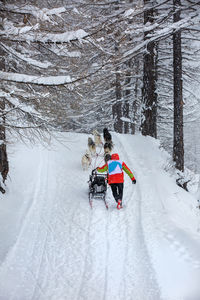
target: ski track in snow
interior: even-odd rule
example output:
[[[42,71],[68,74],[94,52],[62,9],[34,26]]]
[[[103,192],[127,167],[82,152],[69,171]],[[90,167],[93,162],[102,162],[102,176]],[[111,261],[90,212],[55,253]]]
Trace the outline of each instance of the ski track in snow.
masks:
[[[80,154],[79,141],[75,141],[77,147],[73,148],[73,155],[79,158],[76,162],[69,159],[70,152],[60,145],[56,151],[50,151],[40,148],[40,158],[38,168],[38,176],[35,180],[33,192],[22,226],[15,243],[8,253],[5,260],[0,267],[0,300],[162,300],[181,300],[177,298],[172,298],[162,286],[163,282],[159,279],[160,265],[167,270],[166,264],[179,261],[189,263],[198,273],[200,268],[199,251],[199,244],[172,220],[168,217],[162,197],[163,187],[158,187],[152,178],[154,171],[152,165],[144,166],[144,157],[136,155],[124,136],[113,134],[115,150],[127,164],[136,176],[137,184],[133,185],[125,173],[125,180],[123,209],[118,212],[109,187],[107,195],[109,209],[107,210],[103,201],[95,200],[93,210],[89,207],[87,189],[88,174],[80,169]],[[171,253],[172,261],[165,262],[165,251]],[[70,176],[66,176],[66,169],[70,169]],[[167,276],[168,271],[163,271],[163,278]],[[66,161],[62,158],[66,156]],[[189,248],[190,243],[193,247]]]

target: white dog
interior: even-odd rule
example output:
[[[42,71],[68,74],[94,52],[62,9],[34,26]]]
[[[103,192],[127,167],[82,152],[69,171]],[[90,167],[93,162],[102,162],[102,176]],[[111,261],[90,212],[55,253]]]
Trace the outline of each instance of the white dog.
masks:
[[[102,141],[101,136],[97,130],[93,130],[94,139],[96,147],[97,146],[101,146],[103,144]]]
[[[89,151],[87,149],[85,155],[84,154],[81,161],[82,167],[83,170],[88,170],[89,166],[91,165],[92,159]]]

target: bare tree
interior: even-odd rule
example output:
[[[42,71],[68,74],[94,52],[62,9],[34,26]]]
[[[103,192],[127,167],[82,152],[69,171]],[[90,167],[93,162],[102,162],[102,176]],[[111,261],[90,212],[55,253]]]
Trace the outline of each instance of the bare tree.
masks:
[[[178,30],[173,33],[173,63],[174,85],[174,132],[173,155],[173,159],[175,162],[175,167],[181,171],[184,171],[184,152],[183,129],[183,103],[182,80],[182,59],[181,36],[181,32],[182,31]],[[174,23],[180,21],[181,17],[180,4],[181,6],[181,0],[173,0],[174,12],[173,19]]]
[[[150,40],[147,44],[143,59],[144,60],[143,91],[143,109],[142,132],[143,135],[149,135],[156,138],[157,136],[157,95],[156,91],[157,71],[157,57],[156,42]],[[149,0],[144,0],[144,5],[148,5],[148,9],[144,13],[144,25],[148,23],[153,24],[155,16],[155,12],[154,8],[150,8],[149,5],[152,2]],[[145,31],[144,38],[147,42],[149,38],[148,36],[150,32],[149,30]]]
[[[4,97],[0,97],[0,172],[1,176],[0,183],[0,191],[3,193],[5,193],[5,188],[4,190],[3,186],[7,178],[8,173],[9,169],[8,159],[7,154],[6,135],[5,122],[5,101]],[[0,50],[0,69],[3,70],[5,69],[4,60],[4,52]]]

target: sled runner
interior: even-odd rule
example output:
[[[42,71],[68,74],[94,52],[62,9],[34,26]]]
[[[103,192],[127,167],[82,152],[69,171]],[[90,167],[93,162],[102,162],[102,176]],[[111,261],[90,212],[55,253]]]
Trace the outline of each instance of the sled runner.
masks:
[[[93,170],[89,178],[89,202],[92,209],[93,203],[93,199],[98,199],[103,200],[107,209],[108,209],[108,206],[106,200],[107,182],[107,174],[97,174],[96,170]]]

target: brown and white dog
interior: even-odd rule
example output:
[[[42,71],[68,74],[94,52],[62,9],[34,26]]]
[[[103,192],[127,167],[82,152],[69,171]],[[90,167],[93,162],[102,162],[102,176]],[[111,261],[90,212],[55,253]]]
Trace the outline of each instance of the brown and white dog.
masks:
[[[95,156],[96,154],[96,147],[95,143],[90,136],[89,138],[88,136],[88,147],[90,152],[92,156]]]
[[[91,164],[92,160],[90,152],[87,150],[86,151],[85,156],[84,154],[81,161],[82,167],[83,170],[88,170],[88,169]]]
[[[100,133],[96,130],[93,130],[94,140],[94,141],[96,145],[96,146],[100,146],[103,145],[103,144]]]

